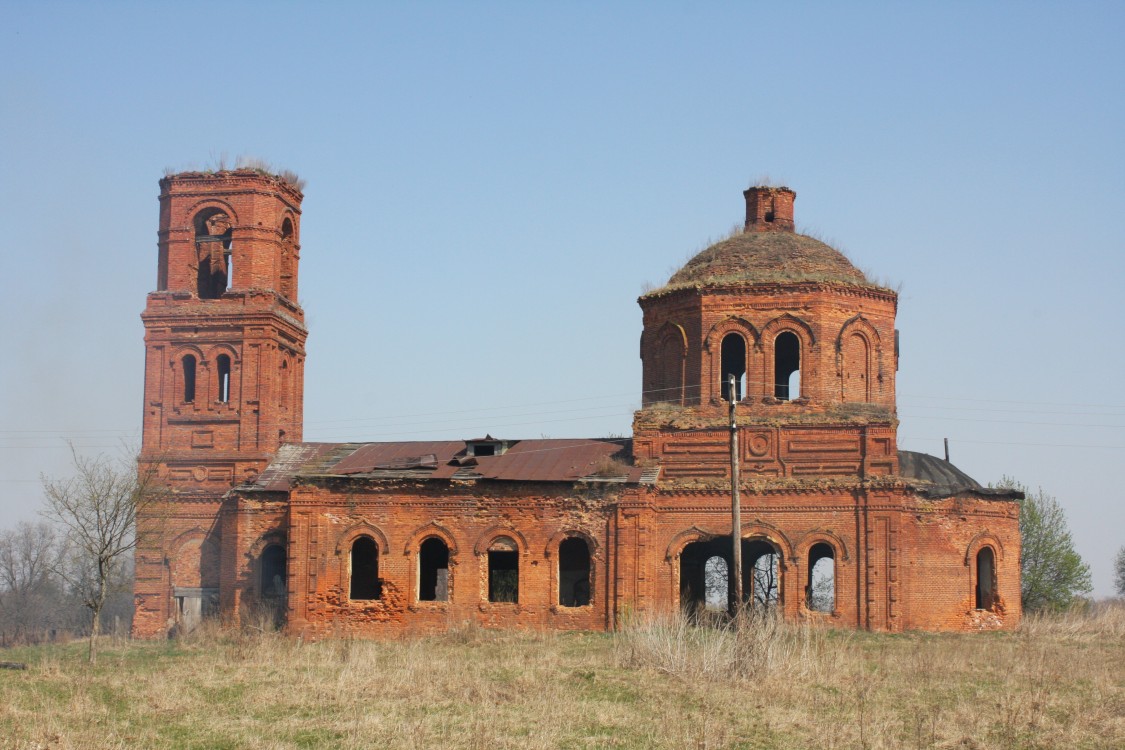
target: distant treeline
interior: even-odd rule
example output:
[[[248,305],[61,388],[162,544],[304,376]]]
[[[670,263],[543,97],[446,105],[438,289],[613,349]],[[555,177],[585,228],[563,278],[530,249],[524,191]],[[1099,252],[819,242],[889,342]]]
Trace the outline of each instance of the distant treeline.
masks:
[[[69,549],[64,536],[48,523],[40,521],[35,523],[21,522],[13,529],[0,530],[0,647],[37,643],[86,636],[90,630],[90,612],[77,587],[67,582],[77,580],[79,556]],[[132,565],[112,581],[112,592],[101,614],[102,633],[127,635],[131,627],[133,606],[132,593]]]

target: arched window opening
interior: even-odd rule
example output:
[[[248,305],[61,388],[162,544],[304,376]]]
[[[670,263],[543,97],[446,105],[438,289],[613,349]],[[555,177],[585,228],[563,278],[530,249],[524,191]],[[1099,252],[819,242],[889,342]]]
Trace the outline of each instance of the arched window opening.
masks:
[[[294,240],[293,236],[294,230],[292,221],[288,217],[283,220],[281,227],[281,248],[280,291],[283,296],[290,299],[294,298],[293,279],[293,268],[295,256]]]
[[[729,333],[722,339],[720,356],[721,362],[721,376],[720,387],[723,400],[731,401],[731,397],[729,379],[732,374],[735,378],[735,392],[733,396],[735,401],[740,401],[745,393],[746,357],[746,340],[738,333]]]
[[[806,586],[806,604],[810,610],[829,613],[835,610],[835,564],[833,548],[826,543],[819,543],[810,548],[808,566],[808,580]]]
[[[764,540],[743,541],[742,553],[744,569],[744,581],[748,579],[748,585],[744,582],[744,594],[753,607],[772,607],[778,605],[781,599],[781,555],[773,545]]]
[[[280,411],[285,412],[289,410],[290,390],[290,371],[288,359],[283,359],[279,367],[278,394],[278,405]]]
[[[193,403],[195,399],[196,375],[197,360],[193,354],[186,354],[182,360],[183,392],[183,401],[186,403]]]
[[[861,335],[853,332],[845,341],[843,354],[844,400],[850,402],[870,402],[870,373],[869,346],[867,340]]]
[[[261,581],[261,590],[263,597],[270,599],[284,598],[286,594],[286,581],[287,567],[286,552],[283,546],[279,544],[271,544],[264,549],[260,559]]]
[[[780,400],[786,401],[800,398],[800,341],[796,334],[790,331],[784,331],[776,337],[774,345],[775,352],[775,397]]]
[[[449,601],[450,584],[449,575],[449,548],[441,538],[431,537],[424,540],[419,549],[419,586],[418,595],[419,601]]]
[[[977,579],[975,589],[977,609],[991,610],[996,604],[995,587],[995,560],[993,550],[987,546],[981,548],[977,555],[976,564]]]
[[[559,605],[565,607],[581,607],[589,604],[591,587],[590,574],[590,551],[586,540],[579,537],[567,537],[559,546],[558,570],[559,592]]]
[[[488,601],[494,602],[518,603],[519,580],[518,548],[514,541],[507,537],[499,537],[492,542],[488,552]]]
[[[729,608],[733,594],[731,573],[732,541],[731,536],[721,536],[702,541],[692,542],[685,546],[680,555],[680,608],[691,617],[707,611],[724,611]]]
[[[646,401],[654,402],[684,404],[684,381],[685,355],[683,338],[678,329],[668,329],[658,341],[654,349],[654,357],[652,363],[651,392],[645,394]]]
[[[232,235],[232,223],[230,217],[220,209],[212,208],[197,213],[194,222],[198,269],[197,292],[200,299],[218,299],[229,287],[232,276],[231,257]]]
[[[375,600],[381,598],[381,582],[378,576],[378,549],[374,540],[370,537],[362,536],[355,540],[352,546],[350,558],[351,566],[350,599],[355,600]]]
[[[231,360],[229,356],[225,354],[221,354],[216,358],[217,374],[217,400],[222,403],[229,403],[230,399],[231,369]]]

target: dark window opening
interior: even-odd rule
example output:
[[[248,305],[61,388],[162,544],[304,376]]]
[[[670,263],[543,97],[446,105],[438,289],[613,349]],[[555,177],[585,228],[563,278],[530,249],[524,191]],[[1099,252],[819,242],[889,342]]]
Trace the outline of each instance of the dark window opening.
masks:
[[[261,554],[261,591],[263,596],[267,598],[280,598],[286,596],[286,570],[287,566],[286,553],[283,546],[279,544],[270,544]]]
[[[732,541],[730,536],[720,536],[708,540],[689,543],[680,555],[680,599],[682,609],[689,614],[696,614],[704,610],[727,610],[733,602],[735,582],[732,573]],[[780,598],[780,555],[771,544],[763,540],[741,540],[743,605],[770,606],[777,604]]]
[[[282,243],[281,247],[280,292],[284,297],[293,298],[293,267],[295,252],[293,245],[293,224],[289,218],[285,218],[282,223],[281,230]]]
[[[195,396],[196,374],[196,368],[197,362],[194,355],[188,354],[182,359],[183,387],[183,400],[186,404],[194,402]]]
[[[742,552],[744,572],[744,581],[748,581],[749,585],[744,584],[744,594],[752,606],[762,608],[777,606],[781,600],[781,556],[775,547],[767,541],[760,539],[752,541],[744,541]]]
[[[158,268],[157,291],[166,291],[168,283],[168,250],[166,246],[161,244],[158,254]]]
[[[988,610],[992,609],[996,603],[995,588],[995,572],[994,553],[990,547],[984,547],[978,552],[977,559],[976,608]]]
[[[513,541],[502,538],[495,541],[488,553],[488,598],[490,602],[505,602],[514,603],[518,602],[519,575],[518,562],[518,552]],[[496,548],[510,545],[511,549]]]
[[[288,411],[289,407],[290,385],[290,374],[288,360],[282,360],[279,368],[278,397],[278,404],[281,411]]]
[[[369,537],[364,536],[356,539],[352,546],[351,553],[351,569],[350,598],[354,600],[373,600],[381,598],[381,582],[378,576],[378,551],[375,541]]]
[[[721,381],[720,385],[723,400],[731,401],[731,396],[729,379],[732,374],[735,378],[735,386],[734,401],[741,401],[745,392],[746,357],[746,343],[743,337],[736,333],[729,333],[723,339],[721,345]]]
[[[232,223],[229,216],[220,210],[215,208],[202,211],[195,217],[195,235],[198,267],[197,292],[200,299],[218,299],[229,287],[233,272],[231,265]]]
[[[223,354],[218,356],[216,361],[217,367],[218,401],[222,403],[228,403],[230,399],[231,367],[231,358],[227,355]]]
[[[588,544],[584,539],[577,537],[568,537],[559,545],[559,605],[566,607],[581,607],[590,604],[590,553]]]
[[[480,457],[483,456],[494,456],[496,452],[496,446],[492,444],[477,444],[473,451],[474,456]]]
[[[781,400],[791,400],[800,398],[800,341],[796,334],[786,331],[777,336],[775,340],[775,397]]]
[[[718,565],[712,561],[720,558],[723,562],[722,570],[729,578],[729,557],[731,553],[730,537],[693,542],[686,545],[680,555],[680,601],[682,610],[689,615],[695,615],[707,609],[710,603],[709,599],[717,595],[719,588],[716,578],[719,573]],[[730,590],[725,583],[722,587],[724,592]]]
[[[430,537],[423,542],[419,549],[419,590],[418,595],[419,601],[449,601],[449,549],[443,540],[435,537]]]
[[[825,543],[819,543],[810,548],[809,559],[808,579],[806,587],[806,602],[809,609],[821,612],[832,612],[835,608],[835,569],[834,552],[831,546]]]

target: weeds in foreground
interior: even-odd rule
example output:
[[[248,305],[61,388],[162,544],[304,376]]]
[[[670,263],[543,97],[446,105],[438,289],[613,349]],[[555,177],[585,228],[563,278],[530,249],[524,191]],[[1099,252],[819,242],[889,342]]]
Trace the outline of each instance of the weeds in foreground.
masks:
[[[737,627],[708,625],[672,617],[633,616],[618,634],[495,631],[465,624],[438,635],[372,642],[341,636],[310,644],[263,627],[220,628],[213,623],[173,641],[105,643],[98,666],[84,664],[80,644],[17,649],[0,658],[29,663],[29,670],[0,675],[0,748],[308,748],[425,747],[496,748],[1117,748],[1125,745],[1125,607],[1033,618],[1018,633],[881,635],[789,624],[768,616],[749,616]]]

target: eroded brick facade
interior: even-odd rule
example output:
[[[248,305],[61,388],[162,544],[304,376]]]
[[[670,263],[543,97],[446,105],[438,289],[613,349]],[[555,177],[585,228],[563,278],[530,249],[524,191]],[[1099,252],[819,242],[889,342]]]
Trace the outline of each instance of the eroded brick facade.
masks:
[[[491,439],[421,443],[301,443],[305,328],[296,297],[301,193],[281,179],[249,171],[175,175],[162,181],[158,284],[142,317],[147,331],[143,461],[155,461],[172,492],[142,520],[144,542],[137,552],[136,634],[157,637],[211,612],[234,619],[276,612],[292,633],[388,635],[474,622],[492,626],[612,629],[622,613],[725,606],[732,546],[728,398],[735,397],[740,451],[743,573],[748,603],[779,608],[786,617],[878,630],[1012,628],[1019,621],[1018,510],[1012,494],[984,489],[946,462],[896,448],[895,381],[897,367],[896,294],[871,283],[834,249],[794,232],[794,192],[782,187],[746,190],[746,230],[700,253],[664,287],[642,296],[643,397],[631,440],[509,441]]]

